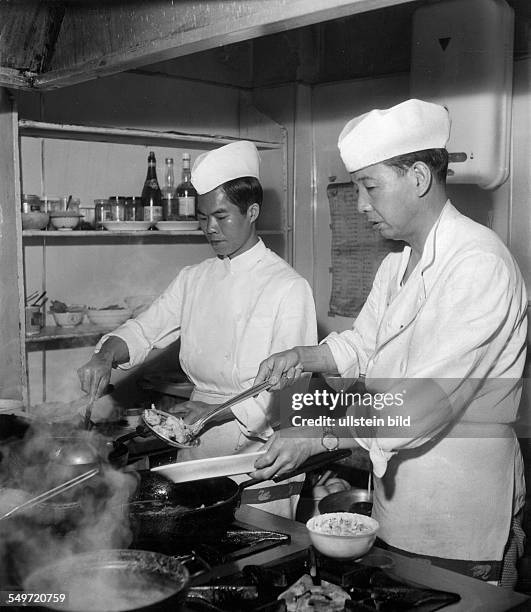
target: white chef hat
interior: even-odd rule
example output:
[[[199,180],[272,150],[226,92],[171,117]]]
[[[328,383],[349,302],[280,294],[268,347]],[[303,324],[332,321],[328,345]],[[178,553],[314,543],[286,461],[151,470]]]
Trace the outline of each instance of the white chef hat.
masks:
[[[396,156],[434,148],[445,148],[450,134],[450,119],[447,109],[440,105],[415,99],[410,99],[388,109],[376,109],[353,119],[346,124],[339,137],[338,142],[341,157],[348,172],[354,172],[362,168],[387,160]]]
[[[191,180],[195,188],[200,195],[208,192],[228,181],[238,178],[248,176],[259,179],[259,165],[260,159],[256,146],[248,141],[239,141],[221,147],[197,157],[192,168]]]

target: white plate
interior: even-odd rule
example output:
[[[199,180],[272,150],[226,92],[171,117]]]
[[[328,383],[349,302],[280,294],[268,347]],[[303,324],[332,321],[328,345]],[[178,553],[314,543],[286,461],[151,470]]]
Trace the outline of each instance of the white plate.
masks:
[[[216,477],[244,474],[254,471],[254,464],[258,457],[262,456],[266,451],[259,451],[251,453],[226,456],[180,462],[152,468],[151,471],[161,474],[176,483],[198,480]]]
[[[199,227],[198,220],[192,220],[188,221],[160,221],[156,223],[157,229],[164,231],[172,231],[197,230]]]
[[[151,226],[153,222],[145,221],[108,221],[103,223],[103,225],[107,230],[112,231],[144,231],[148,230]]]

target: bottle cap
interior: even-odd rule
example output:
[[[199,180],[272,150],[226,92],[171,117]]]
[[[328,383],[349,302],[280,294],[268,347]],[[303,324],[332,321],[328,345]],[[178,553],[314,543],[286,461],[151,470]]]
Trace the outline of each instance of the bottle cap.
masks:
[[[173,164],[174,161],[173,158],[165,158],[166,165],[167,164]]]
[[[185,152],[184,154],[183,152],[182,159],[185,160],[190,160],[190,153]]]

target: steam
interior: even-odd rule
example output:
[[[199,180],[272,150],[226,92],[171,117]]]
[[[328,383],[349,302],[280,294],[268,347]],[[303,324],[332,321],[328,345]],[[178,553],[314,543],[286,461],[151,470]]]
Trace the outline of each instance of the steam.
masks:
[[[113,548],[127,548],[132,540],[126,505],[138,484],[136,474],[117,471],[107,464],[103,464],[99,474],[81,485],[18,516],[0,522],[0,588],[22,584],[26,576],[37,568],[82,552]],[[107,439],[96,432],[83,432],[69,424],[62,423],[52,427],[37,421],[28,430],[22,440],[13,440],[0,447],[2,458],[0,465],[0,511],[4,512],[28,499],[94,467],[90,465],[73,466],[59,463],[57,459],[66,444],[74,448],[95,448],[100,457],[106,457],[112,448]]]

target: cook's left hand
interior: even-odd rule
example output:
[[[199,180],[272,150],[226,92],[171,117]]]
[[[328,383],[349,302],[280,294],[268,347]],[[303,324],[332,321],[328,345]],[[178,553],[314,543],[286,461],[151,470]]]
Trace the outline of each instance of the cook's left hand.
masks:
[[[180,416],[186,424],[190,424],[196,421],[207,413],[214,409],[215,405],[197,401],[186,401],[176,406],[171,412],[174,416]]]
[[[255,471],[248,475],[252,478],[258,480],[268,480],[274,477],[294,470],[311,456],[322,451],[322,447],[315,428],[298,427],[296,428],[288,428],[279,432],[275,432],[264,446],[265,454],[257,459],[254,465]]]

